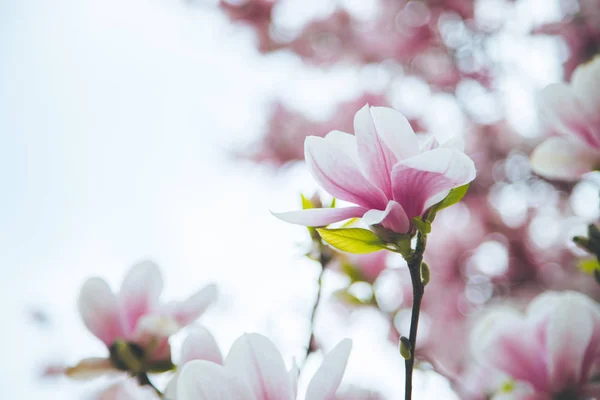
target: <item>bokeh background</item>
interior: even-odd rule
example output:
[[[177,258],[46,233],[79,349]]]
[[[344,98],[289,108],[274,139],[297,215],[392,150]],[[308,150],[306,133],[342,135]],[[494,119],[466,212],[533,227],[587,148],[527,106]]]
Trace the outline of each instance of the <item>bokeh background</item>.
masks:
[[[519,0],[435,1],[347,0],[256,0],[223,2],[198,0],[124,0],[84,1],[0,0],[0,292],[2,319],[0,342],[0,387],[4,398],[74,399],[102,382],[81,384],[48,374],[48,368],[74,363],[85,356],[104,354],[103,346],[83,326],[75,304],[80,286],[88,276],[103,276],[116,288],[130,265],[149,258],[161,265],[166,282],[165,297],[182,298],[211,281],[219,284],[220,300],[200,321],[214,333],[224,352],[241,332],[258,331],[272,338],[287,360],[303,358],[319,267],[304,257],[311,243],[305,229],[276,220],[269,212],[299,208],[299,193],[312,194],[317,187],[301,161],[303,136],[339,129],[351,131],[351,117],[365,103],[393,106],[406,114],[416,130],[434,135],[441,141],[454,135],[463,136],[480,172],[465,202],[436,222],[429,256],[434,280],[423,325],[431,349],[447,359],[418,370],[416,398],[459,398],[449,390],[452,377],[460,372],[462,360],[449,350],[465,352],[465,321],[485,305],[503,297],[529,298],[544,288],[576,287],[597,297],[595,283],[577,269],[575,256],[581,256],[568,240],[598,216],[597,199],[598,183],[589,178],[575,186],[544,181],[530,173],[527,158],[532,147],[547,135],[536,111],[536,93],[545,85],[568,78],[574,67],[598,51],[598,1]],[[378,284],[380,301],[389,305],[382,313],[370,305],[349,305],[329,294],[349,286],[348,277],[331,270],[325,276],[325,296],[317,320],[317,336],[326,350],[348,335],[356,340],[344,382],[376,389],[388,397],[403,390],[403,367],[393,333],[403,329],[406,281],[401,260],[391,259],[390,272]],[[318,365],[319,353],[309,360],[308,373]],[[361,299],[361,285],[348,290]],[[451,379],[433,373],[433,366]]]

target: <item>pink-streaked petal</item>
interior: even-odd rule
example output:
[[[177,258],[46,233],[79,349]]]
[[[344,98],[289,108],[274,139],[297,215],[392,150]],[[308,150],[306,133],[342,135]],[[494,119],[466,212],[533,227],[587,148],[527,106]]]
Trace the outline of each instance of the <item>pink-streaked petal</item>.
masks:
[[[91,332],[109,347],[110,347],[117,338],[121,338],[125,336],[118,310],[116,297],[106,282],[100,278],[90,278],[83,286],[80,293],[78,301],[78,307],[84,323]]]
[[[419,144],[416,136],[408,120],[399,112],[393,109],[384,107],[371,107],[370,110],[378,135],[385,145],[394,153],[398,160],[406,159],[419,154]]]
[[[473,161],[463,153],[447,148],[438,148],[418,155],[409,159],[400,162],[393,168],[392,180],[394,200],[401,204],[410,220],[416,216],[422,215],[425,210],[443,198],[452,189],[470,182],[475,178],[476,170]]]
[[[305,141],[305,156],[308,169],[321,187],[334,197],[353,203],[366,208],[383,208],[387,202],[384,193],[364,176],[355,162],[345,151],[340,148],[340,142],[337,135],[329,135],[324,138],[309,136]]]
[[[218,294],[217,287],[213,284],[209,284],[182,302],[171,302],[167,307],[169,316],[178,323],[180,327],[184,327],[194,322],[216,301]]]
[[[240,378],[243,383],[248,386],[255,399],[293,400],[296,396],[292,392],[292,385],[280,353],[269,339],[259,334],[252,333],[243,335],[234,342],[225,361],[225,369],[232,375]]]
[[[561,303],[553,312],[548,322],[546,341],[548,358],[547,362],[550,382],[554,391],[558,391],[581,384],[586,377],[582,377],[582,368],[588,352],[592,352],[593,356],[597,356],[598,349],[596,347],[590,348],[590,343],[593,333],[593,323],[592,316],[586,305],[573,296],[565,295]]]
[[[594,170],[600,166],[600,152],[578,141],[568,139],[559,137],[552,137],[540,144],[533,152],[531,156],[531,165],[534,172],[540,175],[550,179],[576,180],[586,173]]]
[[[317,400],[334,400],[336,392],[342,380],[352,346],[352,341],[348,339],[344,339],[328,354],[325,357],[321,365],[309,383],[306,394],[306,399]]]
[[[156,309],[163,286],[162,276],[159,268],[155,263],[148,261],[144,261],[133,266],[127,274],[123,281],[119,295],[119,304],[121,308],[125,326],[126,332],[133,333],[140,318],[145,315],[151,313]]]
[[[121,373],[113,367],[109,359],[105,358],[86,358],[79,362],[76,366],[67,368],[64,373],[72,379],[81,380],[86,380],[95,378],[109,374],[116,374]]]
[[[600,149],[600,138],[596,132],[591,127],[587,116],[584,112],[581,103],[576,96],[572,88],[562,83],[557,83],[548,86],[541,91],[540,98],[540,110],[543,120],[549,127],[566,136],[572,136],[597,149]]]
[[[222,365],[223,363],[223,357],[214,337],[206,328],[198,326],[193,328],[189,333],[182,345],[181,352],[180,364],[184,364],[192,360],[204,360],[213,362]]]
[[[376,210],[370,210],[364,214],[362,221],[368,225],[375,225],[380,224],[388,229],[398,233],[407,233],[410,229],[411,223],[408,219],[407,215],[402,206],[398,202],[391,200],[384,211]]]
[[[356,113],[354,120],[354,127],[359,156],[362,168],[369,180],[382,190],[385,195],[389,198],[391,197],[391,172],[393,167],[397,161],[397,157],[394,154],[380,139],[376,131],[375,126],[370,111],[369,106],[366,105]]]
[[[600,136],[600,57],[596,57],[592,61],[579,65],[575,70],[572,76],[571,83],[573,89],[586,116],[592,122],[592,126],[596,128],[595,131]]]
[[[272,215],[286,222],[299,225],[317,227],[324,226],[351,218],[362,217],[367,210],[361,207],[346,207],[344,208],[318,208],[279,213],[272,212]]]
[[[177,400],[257,400],[251,394],[249,389],[239,382],[232,376],[220,365],[208,361],[200,360],[195,360],[186,364],[180,374],[177,380]]]

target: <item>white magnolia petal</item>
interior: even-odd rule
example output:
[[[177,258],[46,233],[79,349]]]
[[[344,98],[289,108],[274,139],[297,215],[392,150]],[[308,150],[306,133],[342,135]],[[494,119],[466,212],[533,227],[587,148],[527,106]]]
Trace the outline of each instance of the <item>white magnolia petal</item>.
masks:
[[[531,164],[533,172],[550,179],[557,179],[574,180],[579,178],[586,173],[592,171],[600,165],[600,153],[580,142],[559,137],[552,137],[543,142],[535,149],[531,155]]]
[[[453,137],[447,140],[447,141],[440,145],[440,147],[453,149],[460,152],[464,152],[466,143],[464,138],[456,136],[453,136]]]
[[[218,291],[216,285],[212,284],[209,284],[183,301],[173,302],[169,303],[166,307],[168,315],[179,324],[180,327],[184,327],[194,322],[215,302],[218,296]]]
[[[124,320],[125,328],[127,332],[134,332],[138,321],[141,317],[153,311],[158,305],[159,299],[163,286],[162,276],[159,267],[154,263],[150,261],[145,261],[137,264],[132,267],[127,274],[122,284],[119,295],[119,302]]]
[[[325,357],[321,365],[309,383],[306,394],[306,399],[317,400],[334,400],[336,392],[342,380],[352,346],[352,341],[348,339],[344,339],[328,354]]]
[[[199,326],[192,329],[182,344],[180,364],[184,364],[192,360],[204,360],[213,362],[217,364],[223,364],[223,359],[222,354],[214,337],[206,328]]]
[[[398,202],[391,200],[384,211],[376,210],[370,210],[363,216],[362,221],[368,225],[374,225],[381,224],[386,228],[398,233],[406,233],[410,230],[411,224],[402,206]]]
[[[291,386],[292,398],[295,399],[297,395],[298,389],[298,379],[300,371],[296,363],[295,359],[293,359],[292,362],[292,366],[289,371],[290,382]]]
[[[378,135],[370,111],[368,103],[354,115],[354,127],[357,147],[362,169],[369,180],[373,182],[385,193],[388,198],[391,197],[391,172],[394,165],[397,161],[397,158],[391,150],[380,139]]]
[[[116,297],[106,282],[100,278],[90,278],[83,286],[80,292],[78,303],[79,311],[86,326],[92,333],[110,347],[116,339],[124,337],[125,333],[123,328],[118,310]]]
[[[234,342],[225,361],[225,368],[230,374],[239,378],[249,389],[255,399],[293,400],[291,383],[281,355],[272,342],[267,337],[253,333],[243,335]]]
[[[571,84],[575,94],[586,116],[597,124],[600,122],[600,55],[592,60],[577,67],[573,73]],[[600,134],[600,126],[596,124],[598,134]]]
[[[178,396],[177,400],[256,400],[250,394],[249,389],[238,381],[225,370],[222,366],[208,361],[200,360],[195,360],[186,364],[177,380],[177,388],[176,392]]]
[[[308,169],[316,180],[328,193],[337,198],[354,203],[366,208],[374,208],[383,207],[386,203],[386,198],[383,192],[364,176],[353,158],[344,151],[340,144],[339,135],[328,135],[324,138],[309,136],[305,141],[305,156]]]
[[[274,216],[286,222],[299,225],[317,227],[324,226],[351,218],[362,217],[367,210],[361,207],[346,207],[344,208],[322,208],[301,210],[288,212],[277,213],[271,212]]]
[[[386,145],[396,156],[398,160],[406,159],[419,154],[419,144],[416,136],[408,120],[399,112],[393,109],[384,107],[371,107],[370,109],[372,116],[378,135]]]

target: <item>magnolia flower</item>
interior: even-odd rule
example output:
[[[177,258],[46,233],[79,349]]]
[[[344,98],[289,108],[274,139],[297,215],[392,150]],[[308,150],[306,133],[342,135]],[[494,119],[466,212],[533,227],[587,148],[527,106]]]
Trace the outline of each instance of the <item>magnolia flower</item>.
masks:
[[[285,400],[295,400],[297,396],[297,387],[298,369],[294,366],[287,372],[281,355],[272,342],[267,338],[258,334],[245,334],[235,341],[223,365],[207,361],[191,361],[185,365],[177,382],[178,400],[266,400],[270,399]],[[334,400],[336,390],[340,384],[351,348],[351,341],[346,339],[327,355],[308,386],[306,398],[312,400]]]
[[[305,158],[311,174],[328,193],[337,198],[356,204],[354,207],[313,209],[275,214],[278,218],[291,223],[309,226],[323,226],[349,218],[360,217],[369,225],[380,225],[399,234],[411,232],[413,218],[421,216],[432,206],[445,198],[451,189],[467,184],[475,178],[476,171],[473,161],[463,153],[462,144],[455,140],[439,145],[434,138],[420,144],[406,118],[396,110],[380,107],[370,107],[366,105],[356,113],[354,120],[355,136],[339,131],[333,131],[323,138],[311,136],[305,140]]]
[[[159,300],[163,285],[160,269],[153,262],[143,262],[134,266],[125,277],[119,293],[114,294],[106,282],[100,278],[91,278],[83,285],[79,298],[79,309],[86,327],[105,344],[111,353],[111,359],[95,358],[83,360],[78,366],[67,370],[68,375],[82,377],[88,374],[94,375],[111,368],[127,370],[115,353],[119,344],[129,346],[129,350],[143,363],[142,369],[170,362],[171,354],[168,338],[182,328],[195,321],[216,298],[216,289],[214,285],[208,285],[184,301],[163,303]]]
[[[577,292],[545,292],[534,299],[529,305],[524,316],[512,309],[498,309],[491,312],[476,325],[472,333],[473,350],[475,358],[485,366],[492,368],[506,376],[504,389],[498,388],[498,399],[528,400],[557,399],[576,399],[597,398],[600,394],[600,384],[590,382],[592,372],[599,366],[600,346],[600,306],[584,295]]]
[[[537,173],[548,178],[559,179],[577,179],[583,174],[594,170],[600,166],[600,56],[588,63],[580,65],[573,74],[571,84],[558,83],[550,85],[542,91],[540,108],[542,116],[550,127],[563,136],[553,137],[546,140],[535,149],[531,157],[532,168]]]

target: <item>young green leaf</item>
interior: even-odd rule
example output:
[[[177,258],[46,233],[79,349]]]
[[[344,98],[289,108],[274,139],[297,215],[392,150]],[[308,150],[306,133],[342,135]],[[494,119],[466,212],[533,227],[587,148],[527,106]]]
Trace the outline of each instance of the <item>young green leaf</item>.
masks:
[[[374,252],[380,250],[385,249],[385,243],[376,235],[370,230],[359,228],[353,228],[331,229],[321,228],[317,230],[323,240],[332,246],[343,251],[356,254],[364,254]]]
[[[466,194],[468,190],[470,184],[465,184],[465,185],[452,189],[446,197],[440,202],[431,207],[429,211],[426,219],[432,222],[435,217],[435,214],[441,210],[451,206],[459,202]]]
[[[600,270],[600,264],[596,258],[591,258],[589,259],[583,259],[579,261],[579,269],[583,272],[589,274],[593,274],[595,270]]]
[[[423,220],[422,218],[417,216],[413,218],[413,223],[418,230],[424,235],[430,234],[431,230],[431,223],[428,219]]]
[[[302,205],[302,209],[310,209],[315,208],[315,207],[311,200],[302,194],[301,195]]]

